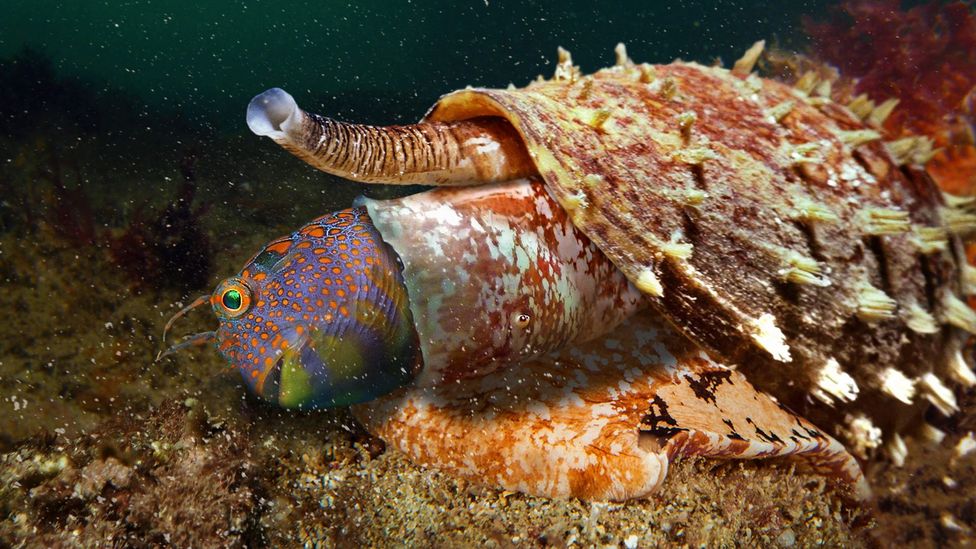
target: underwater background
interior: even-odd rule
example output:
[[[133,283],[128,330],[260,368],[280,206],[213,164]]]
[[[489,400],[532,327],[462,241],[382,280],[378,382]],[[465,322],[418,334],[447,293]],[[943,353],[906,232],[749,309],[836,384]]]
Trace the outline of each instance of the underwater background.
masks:
[[[918,6],[940,10],[946,3],[717,1],[649,2],[271,2],[74,2],[6,1],[0,19],[0,308],[6,321],[0,324],[0,546],[348,546],[374,545],[493,546],[651,546],[655,544],[865,545],[874,542],[932,545],[972,543],[976,522],[976,459],[954,457],[950,439],[942,446],[914,446],[903,469],[882,462],[868,469],[880,498],[873,509],[852,504],[819,477],[792,472],[789,464],[692,462],[676,467],[660,495],[648,501],[613,504],[547,500],[482,488],[414,466],[360,428],[345,410],[302,413],[274,410],[247,395],[239,378],[209,346],[155,363],[164,323],[172,314],[234,272],[262,245],[329,211],[348,207],[358,194],[384,198],[418,189],[364,187],[317,172],[246,130],[243,111],[252,96],[275,85],[288,89],[305,108],[344,120],[380,124],[416,122],[441,94],[466,86],[521,86],[554,70],[557,46],[566,47],[586,74],[614,62],[613,47],[621,41],[636,62],[666,63],[676,58],[729,65],[759,38],[781,50],[849,54],[852,59],[882,63],[870,51],[892,45],[870,31],[898,23],[897,36],[933,32],[908,15]],[[212,329],[215,323],[207,310],[180,321],[178,335]],[[970,396],[950,433],[976,429]],[[869,24],[851,16],[850,5],[867,6],[887,16]],[[865,37],[847,49],[844,36]]]

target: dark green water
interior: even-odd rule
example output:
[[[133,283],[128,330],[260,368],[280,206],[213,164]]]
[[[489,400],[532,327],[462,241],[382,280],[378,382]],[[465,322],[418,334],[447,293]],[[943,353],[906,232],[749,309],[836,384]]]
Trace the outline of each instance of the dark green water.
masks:
[[[730,63],[750,44],[759,38],[775,38],[787,47],[794,45],[800,15],[822,12],[827,1],[787,2],[763,1],[603,2],[520,2],[483,1],[443,2],[311,2],[283,1],[221,2],[72,2],[16,0],[6,5],[0,27],[0,58],[11,56],[28,46],[50,57],[58,74],[80,76],[96,86],[106,86],[137,97],[149,107],[182,112],[193,124],[228,131],[242,131],[242,110],[251,96],[273,85],[290,90],[302,104],[318,104],[328,113],[375,121],[415,120],[441,93],[467,85],[493,86],[522,85],[540,73],[550,74],[557,45],[569,49],[585,72],[613,62],[612,46],[623,40],[635,60],[665,62],[677,57],[706,61],[719,57]]]
[[[801,18],[826,11],[827,0],[790,3],[788,8],[774,1],[614,2],[596,6],[587,2],[316,2],[270,1],[246,2],[67,2],[18,0],[5,5],[0,23],[0,126],[5,174],[0,182],[12,190],[0,205],[0,227],[35,226],[34,218],[50,213],[49,204],[23,189],[38,188],[38,169],[50,184],[53,172],[86,195],[95,225],[120,228],[148,204],[164,205],[180,192],[181,166],[191,158],[201,201],[219,205],[205,220],[242,229],[245,220],[287,229],[327,210],[343,207],[358,193],[382,195],[393,191],[342,183],[308,168],[251,134],[244,123],[244,108],[254,95],[274,85],[288,90],[305,109],[346,120],[379,124],[416,122],[441,94],[469,85],[492,87],[523,86],[540,74],[552,76],[558,45],[569,49],[585,73],[613,63],[613,46],[623,41],[636,62],[667,62],[679,57],[709,63],[719,59],[731,64],[754,40],[765,39],[789,49],[804,45]],[[307,201],[310,192],[324,196]],[[233,215],[217,210],[228,205]]]

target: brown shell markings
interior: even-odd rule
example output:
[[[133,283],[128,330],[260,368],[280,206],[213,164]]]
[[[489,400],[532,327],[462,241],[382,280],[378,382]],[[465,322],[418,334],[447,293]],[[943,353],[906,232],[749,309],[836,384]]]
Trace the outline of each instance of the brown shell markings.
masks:
[[[735,70],[678,62],[667,65],[635,65],[624,57],[617,66],[582,77],[566,53],[554,80],[538,81],[521,90],[466,89],[443,97],[426,119],[442,121],[494,115],[504,117],[519,131],[550,191],[571,214],[576,225],[635,283],[676,327],[720,361],[737,364],[750,380],[820,425],[861,423],[888,433],[903,430],[926,401],[915,397],[915,388],[946,411],[951,411],[941,379],[969,379],[960,355],[965,330],[973,331],[973,314],[960,304],[963,253],[957,233],[969,230],[972,219],[951,207],[920,166],[899,166],[879,132],[850,110],[800,85],[796,88]],[[870,448],[881,441],[859,441]]]
[[[853,483],[861,498],[868,494],[856,462],[826,431],[845,439],[851,452],[865,458],[885,444],[896,464],[906,456],[903,436],[916,428],[933,440],[940,432],[923,421],[929,403],[946,417],[958,410],[953,385],[976,386],[976,376],[962,354],[967,332],[976,332],[976,314],[958,297],[976,288],[976,271],[966,266],[960,237],[976,227],[970,201],[940,193],[922,166],[933,154],[926,137],[903,137],[887,142],[882,125],[895,102],[870,103],[859,97],[844,106],[832,100],[831,80],[810,72],[792,86],[750,74],[764,46],[758,42],[731,70],[681,62],[664,65],[634,64],[619,45],[616,66],[584,76],[563,49],[552,81],[541,79],[520,90],[465,89],[444,96],[419,125],[369,128],[303,112],[286,92],[275,88],[255,97],[248,109],[248,125],[324,171],[366,182],[462,185],[457,191],[433,190],[379,207],[397,211],[409,200],[411,215],[393,214],[384,236],[407,263],[422,257],[428,273],[464,272],[456,283],[429,276],[416,304],[445,305],[444,319],[465,318],[444,297],[459,284],[500,292],[494,280],[474,280],[441,250],[450,243],[465,261],[494,262],[463,247],[530,236],[561,219],[582,255],[611,261],[657,310],[561,349],[479,377],[409,387],[357,407],[356,415],[373,431],[416,461],[510,489],[539,494],[606,499],[642,497],[662,480],[668,462],[683,455],[752,458],[789,455],[815,461],[814,466]],[[486,190],[462,186],[485,185],[507,208],[530,194],[534,206],[514,208],[533,222],[478,223],[506,217],[493,206],[472,211],[466,199]],[[509,259],[498,259],[512,276],[524,274]],[[425,341],[447,341],[453,332],[441,329]],[[431,225],[415,213],[430,210]],[[538,245],[560,247],[545,238]]]

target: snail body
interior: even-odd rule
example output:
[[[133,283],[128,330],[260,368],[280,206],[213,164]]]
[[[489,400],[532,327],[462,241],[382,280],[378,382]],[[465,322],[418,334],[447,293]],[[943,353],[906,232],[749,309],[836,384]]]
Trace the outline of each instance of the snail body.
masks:
[[[301,110],[290,95],[276,88],[254,98],[247,110],[248,125],[319,169],[361,182],[426,184],[441,187],[395,201],[360,200],[353,208],[322,218],[269,245],[210,297],[222,323],[215,336],[221,353],[240,369],[254,393],[281,406],[302,408],[349,404],[366,427],[418,462],[473,479],[532,494],[618,500],[646,496],[664,480],[670,460],[688,455],[728,458],[790,456],[850,485],[859,498],[870,493],[854,455],[869,457],[919,426],[929,403],[948,415],[957,409],[952,387],[976,384],[962,351],[967,332],[976,332],[976,316],[960,299],[976,279],[965,264],[961,237],[976,226],[965,200],[943,195],[924,171],[924,140],[886,142],[877,117],[812,94],[808,81],[793,87],[751,75],[760,44],[730,70],[678,62],[667,65],[635,65],[618,47],[618,65],[584,77],[563,51],[553,79],[510,90],[466,89],[447,95],[416,125],[383,128],[339,122]]]

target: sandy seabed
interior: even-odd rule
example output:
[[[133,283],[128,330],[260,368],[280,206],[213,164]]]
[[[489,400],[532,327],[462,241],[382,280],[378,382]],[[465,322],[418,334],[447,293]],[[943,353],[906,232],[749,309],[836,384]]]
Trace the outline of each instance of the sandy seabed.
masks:
[[[593,546],[628,547],[677,546],[966,546],[976,543],[976,451],[960,456],[956,447],[961,437],[976,429],[976,394],[962,395],[962,413],[948,423],[948,435],[941,444],[910,440],[907,463],[899,469],[884,460],[866,465],[877,498],[867,506],[850,502],[843,490],[818,477],[795,471],[789,462],[726,462],[695,460],[676,463],[663,489],[651,499],[622,503],[597,503],[529,497],[467,483],[414,465],[361,429],[345,410],[295,414],[273,409],[247,396],[237,377],[210,348],[194,349],[176,359],[153,363],[164,321],[176,310],[179,295],[163,291],[134,291],[103,248],[74,249],[46,230],[28,237],[0,234],[0,307],[8,316],[0,331],[0,547],[205,547],[422,546],[426,547]],[[215,263],[224,276],[266,240],[266,228],[219,250]],[[212,329],[213,321],[206,312],[192,315],[180,329],[183,334]]]

